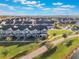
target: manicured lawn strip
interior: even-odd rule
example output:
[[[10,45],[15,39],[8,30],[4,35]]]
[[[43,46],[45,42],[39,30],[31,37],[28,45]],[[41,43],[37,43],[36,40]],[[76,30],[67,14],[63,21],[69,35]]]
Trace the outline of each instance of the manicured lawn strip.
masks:
[[[49,50],[49,51],[35,58],[36,59],[64,59],[64,57],[68,55],[75,47],[76,49],[77,44],[78,46],[79,41],[79,37],[75,38],[71,38],[73,39],[72,45],[68,47],[68,46],[65,45],[67,44],[59,44],[54,52],[52,51],[54,50]],[[66,43],[68,42],[67,40]]]
[[[53,35],[55,32],[57,36],[58,35],[65,33],[70,34],[71,34],[74,32],[70,30],[48,30],[48,35]]]

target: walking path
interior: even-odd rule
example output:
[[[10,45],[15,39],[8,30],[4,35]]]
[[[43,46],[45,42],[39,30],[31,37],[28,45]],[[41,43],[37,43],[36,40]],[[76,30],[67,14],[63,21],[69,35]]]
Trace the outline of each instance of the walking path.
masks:
[[[37,56],[42,54],[47,51],[48,51],[48,47],[47,49],[46,45],[43,46],[32,52],[26,55],[21,57],[20,59],[32,59]],[[60,39],[50,42],[54,45],[52,46],[55,46],[59,43],[61,43],[66,39],[64,38]],[[69,38],[65,38],[67,39],[75,37],[78,37],[79,35],[78,33],[77,35],[73,35],[68,37]]]

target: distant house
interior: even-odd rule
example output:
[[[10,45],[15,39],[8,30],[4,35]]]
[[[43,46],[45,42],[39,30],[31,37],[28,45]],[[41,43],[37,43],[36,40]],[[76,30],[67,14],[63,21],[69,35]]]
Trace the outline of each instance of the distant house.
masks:
[[[79,21],[75,23],[77,24],[75,25],[78,25],[79,27]]]
[[[40,17],[34,18],[36,17],[32,18],[34,17],[24,17],[26,18],[20,17],[16,17],[12,19],[8,19],[1,21],[0,22],[0,34],[1,32],[0,36],[13,36],[18,38],[15,40],[21,40],[19,41],[26,40],[26,41],[28,40],[24,38],[27,38],[29,36],[34,36],[32,37],[39,38],[40,36],[44,36],[47,35],[47,30],[50,28],[52,28],[53,24],[49,18],[44,17]],[[34,20],[33,21],[33,19],[34,19]],[[21,38],[20,39],[20,37],[21,37]]]

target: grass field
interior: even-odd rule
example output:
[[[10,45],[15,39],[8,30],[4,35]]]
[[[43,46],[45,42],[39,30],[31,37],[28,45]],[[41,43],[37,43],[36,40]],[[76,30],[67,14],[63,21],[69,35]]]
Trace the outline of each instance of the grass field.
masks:
[[[17,58],[21,57],[21,56],[26,55],[27,53],[29,53],[35,50],[35,49],[37,49],[39,46],[37,45],[37,43],[30,43],[30,44],[22,45],[21,46],[18,44],[17,45],[12,45],[12,46],[5,47],[5,46],[0,46],[0,59],[9,59],[14,57],[14,59]],[[52,37],[54,37],[53,34],[56,33],[56,37],[57,35],[60,35],[64,33],[71,34],[74,32],[69,30],[48,30],[48,34],[50,36],[50,40]],[[54,53],[54,54],[51,54],[51,53],[46,53],[46,54],[44,54],[45,56],[40,57],[38,59],[52,59],[53,55],[57,54],[59,56],[58,54],[60,53],[57,54],[57,52]],[[61,49],[64,47],[65,48],[66,48],[65,45],[62,46],[62,45],[57,46],[57,49],[59,52],[62,52],[64,49],[62,50]],[[48,55],[48,54],[50,54],[51,56]],[[61,49],[59,49],[60,47]],[[52,52],[52,50],[51,51]],[[60,54],[60,55],[62,55]],[[49,38],[48,38],[49,39]],[[60,51],[59,50],[60,50]],[[47,54],[47,55],[46,55]],[[55,59],[56,59],[56,58]]]
[[[68,40],[66,41],[62,44],[58,44],[58,46],[57,46],[53,49],[52,49],[41,55],[35,58],[36,59],[65,59],[65,57],[69,54],[70,54],[71,51],[75,48],[76,48],[79,42],[79,37],[75,37],[77,38],[70,38],[73,40]],[[70,44],[70,46],[67,46],[67,44]],[[69,41],[71,41],[71,45],[70,42]]]
[[[17,44],[17,45],[8,46],[8,47],[0,46],[0,59],[10,59],[10,58],[16,57],[17,58],[17,57],[20,57],[18,55],[22,56],[22,54],[24,55],[24,54],[27,54],[27,53],[31,52],[37,48],[38,48],[38,47],[36,43],[26,44],[26,45],[20,46]],[[23,53],[25,53],[23,54]]]
[[[73,31],[69,30],[48,30],[48,36],[49,34],[48,39],[48,40],[54,37],[53,34],[56,34],[57,37],[57,35],[61,35],[65,34],[70,35],[74,33]],[[62,36],[58,37],[61,38],[61,37]]]
[[[60,35],[65,33],[70,34],[72,34],[74,32],[70,30],[48,30],[48,35],[54,35],[52,34],[56,33],[56,35]]]

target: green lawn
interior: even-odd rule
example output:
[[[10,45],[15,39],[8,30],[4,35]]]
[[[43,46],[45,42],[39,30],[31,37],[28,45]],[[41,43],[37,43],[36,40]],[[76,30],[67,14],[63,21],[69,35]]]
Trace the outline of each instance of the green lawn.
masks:
[[[17,44],[17,45],[12,45],[12,46],[5,47],[5,46],[0,46],[0,57],[1,59],[9,59],[13,57],[16,57],[14,59],[27,54],[28,53],[33,51],[39,47],[36,43],[26,44],[26,45],[23,45],[21,46]],[[53,33],[56,33],[57,35],[60,35],[64,33],[71,34],[74,32],[69,30],[48,30],[48,35],[51,35],[52,36]],[[62,46],[60,45],[57,47],[57,51],[54,54],[51,54],[53,52],[49,53],[49,55],[43,54],[46,55],[46,57],[43,57],[43,59],[49,59],[53,57],[53,55],[57,53],[57,51],[61,50],[60,52],[63,51],[65,49],[61,50],[63,47],[66,48],[65,46]],[[41,57],[39,59],[42,59]],[[51,54],[51,56],[49,56]],[[58,49],[61,48],[61,49]],[[47,53],[48,54],[48,53]],[[56,59],[56,58],[55,59]]]
[[[35,58],[36,59],[63,59],[69,54],[70,54],[71,51],[75,48],[76,48],[79,43],[79,37],[75,37],[77,38],[71,38],[72,40],[70,40],[71,42],[72,41],[72,44],[69,46],[67,46],[68,42],[69,42],[69,40],[66,41],[65,40],[65,44],[61,43],[63,44],[58,44],[58,46],[53,49],[52,49],[41,55]]]
[[[60,35],[64,33],[71,34],[74,32],[70,30],[48,30],[48,35],[54,35],[52,34],[56,33],[56,35]]]
[[[6,47],[2,46],[0,46],[0,58],[3,59],[9,59],[13,57],[17,57],[18,56],[19,58],[19,54],[21,56],[30,52],[36,49],[37,47],[38,49],[38,45],[35,43],[30,43],[32,44],[27,44],[22,46],[16,45]],[[21,53],[22,53],[22,54],[21,55]],[[23,55],[23,53],[24,53],[24,54]]]
[[[70,30],[48,30],[48,35],[49,35],[47,39],[48,40],[49,40],[54,37],[56,37],[52,35],[55,34],[57,35],[55,36],[61,35],[65,34],[63,33],[70,35],[74,33],[76,33]],[[60,38],[62,38],[62,36],[57,37]]]

